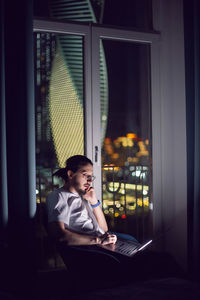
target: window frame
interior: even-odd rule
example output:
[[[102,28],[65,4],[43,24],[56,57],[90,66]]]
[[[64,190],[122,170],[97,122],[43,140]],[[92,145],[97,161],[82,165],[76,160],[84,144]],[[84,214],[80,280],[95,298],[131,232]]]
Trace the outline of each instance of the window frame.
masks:
[[[159,80],[158,67],[158,54],[159,50],[158,46],[160,38],[159,32],[151,33],[107,27],[94,24],[86,25],[73,22],[54,21],[35,19],[34,22],[34,32],[44,32],[66,34],[76,34],[84,37],[84,78],[85,124],[85,154],[92,159],[94,166],[94,172],[96,179],[94,184],[98,199],[102,201],[101,166],[101,149],[100,126],[100,103],[99,58],[99,44],[100,39],[105,39],[122,41],[126,41],[150,44],[151,52],[151,90],[152,120],[152,143],[153,147],[152,156],[152,169],[157,171],[154,174],[152,187],[154,198],[160,198],[160,171],[158,166],[160,166],[160,138],[159,126],[156,125],[160,123],[159,116],[159,95],[158,90],[156,87]]]
[[[103,39],[141,43],[150,45],[150,54],[151,76],[150,80],[151,88],[151,96],[150,94],[152,110],[151,112],[152,128],[152,143],[153,147],[152,154],[152,169],[157,169],[152,180],[152,188],[154,196],[153,199],[160,198],[160,171],[158,166],[160,166],[160,135],[158,123],[160,123],[159,116],[161,115],[156,112],[159,110],[159,96],[158,89],[156,88],[159,77],[158,58],[160,34],[158,32],[154,33],[139,32],[130,30],[112,28],[108,28],[103,26],[94,25],[92,28],[92,83],[92,99],[96,99],[93,105],[93,153],[94,171],[97,178],[94,185],[99,199],[102,200],[101,168],[101,157],[100,153],[96,162],[95,158],[95,149],[101,149],[100,124],[100,99],[99,60],[100,62],[99,50],[100,40]]]

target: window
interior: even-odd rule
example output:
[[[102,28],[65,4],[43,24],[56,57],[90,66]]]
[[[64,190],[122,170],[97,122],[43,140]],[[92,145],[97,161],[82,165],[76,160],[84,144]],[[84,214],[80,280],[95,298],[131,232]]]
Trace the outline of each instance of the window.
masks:
[[[158,36],[150,34],[140,34],[128,31],[93,27],[91,36],[90,27],[57,22],[35,21],[35,51],[36,103],[37,161],[37,198],[38,210],[43,216],[47,193],[62,184],[51,176],[56,168],[64,166],[67,158],[75,154],[85,154],[94,161],[94,173],[97,177],[95,185],[99,199],[103,199],[103,208],[111,230],[122,231],[131,233],[141,241],[148,238],[152,233],[152,207],[151,130],[151,45]],[[46,265],[52,266],[52,256],[48,253]],[[45,239],[42,235],[43,247],[45,247]]]
[[[103,192],[103,203],[104,211],[109,222],[109,226],[112,230],[128,232],[140,240],[152,234],[151,214],[153,206],[151,196],[151,180],[152,176],[151,163],[151,107],[150,84],[150,45],[136,42],[102,39],[103,47],[105,54],[107,69],[107,76],[108,92],[107,99],[101,91],[101,86],[105,85],[103,76],[100,76],[100,92],[101,106],[106,100],[108,106],[106,111],[101,109],[102,174]]]

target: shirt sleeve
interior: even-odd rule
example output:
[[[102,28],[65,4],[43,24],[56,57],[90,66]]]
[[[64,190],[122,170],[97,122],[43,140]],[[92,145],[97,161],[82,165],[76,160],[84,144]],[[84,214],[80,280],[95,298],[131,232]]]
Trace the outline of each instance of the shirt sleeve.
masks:
[[[59,193],[53,192],[47,196],[47,208],[48,218],[48,222],[54,222],[56,221],[63,222],[67,225],[69,225],[70,206],[69,208],[68,203],[68,202],[66,198],[64,198],[62,193]]]

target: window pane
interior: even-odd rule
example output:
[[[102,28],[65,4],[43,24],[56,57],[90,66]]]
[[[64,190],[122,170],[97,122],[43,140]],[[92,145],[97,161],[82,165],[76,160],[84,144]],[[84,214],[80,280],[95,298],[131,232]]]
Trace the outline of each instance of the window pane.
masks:
[[[126,28],[131,28],[136,30],[140,30],[149,31],[153,30],[152,13],[152,0],[84,0],[75,1],[67,0],[61,1],[59,0],[34,0],[34,15],[37,17],[53,17],[59,19],[64,19],[81,22],[104,24],[105,25],[118,26]]]
[[[101,1],[105,4],[102,7],[102,23],[106,25],[110,25],[123,27],[128,28],[133,28],[136,30],[142,30],[146,31],[153,30],[152,15],[152,0],[111,0],[107,1]],[[93,1],[96,2],[98,1]]]
[[[103,194],[103,205],[104,211],[110,226],[113,230],[127,232],[131,233],[141,241],[146,238],[151,232],[151,211],[152,207],[151,200],[151,140],[150,97],[150,50],[148,45],[136,43],[106,40],[103,40],[103,46],[105,53],[105,59],[107,67],[108,97],[101,93],[101,103],[108,102],[108,110],[101,110],[102,142]],[[104,84],[105,78],[101,76],[101,86]]]
[[[71,35],[66,36],[40,33],[35,33],[35,92],[36,114],[36,142],[37,146],[36,153],[38,167],[63,167],[67,158],[74,154],[84,154],[84,122],[83,99],[83,62],[82,37]]]
[[[52,258],[53,250],[44,243],[47,243],[44,226],[46,221],[45,212],[45,203],[47,194],[55,188],[60,186],[62,182],[52,176],[53,172],[58,168],[65,166],[66,159],[71,156],[77,154],[84,154],[84,109],[83,86],[83,38],[76,35],[58,35],[50,33],[34,33],[35,59],[35,100],[36,122],[36,150],[37,184],[38,231],[37,235],[41,241],[39,244],[42,248],[39,253],[44,255],[39,264],[48,267],[55,263],[55,259]],[[54,253],[54,256],[58,254]]]

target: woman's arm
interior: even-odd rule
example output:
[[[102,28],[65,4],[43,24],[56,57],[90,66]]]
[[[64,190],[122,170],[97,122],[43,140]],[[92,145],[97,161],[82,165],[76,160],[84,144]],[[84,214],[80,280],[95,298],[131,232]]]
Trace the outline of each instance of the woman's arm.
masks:
[[[100,237],[90,235],[86,235],[73,232],[70,231],[66,229],[63,222],[50,222],[48,226],[49,232],[49,233],[55,241],[60,242],[65,242],[70,246],[75,245],[73,246],[84,245],[95,245],[102,244],[104,245],[114,243],[116,242],[116,236],[111,234],[103,235]]]

